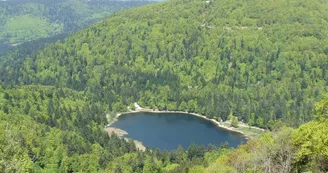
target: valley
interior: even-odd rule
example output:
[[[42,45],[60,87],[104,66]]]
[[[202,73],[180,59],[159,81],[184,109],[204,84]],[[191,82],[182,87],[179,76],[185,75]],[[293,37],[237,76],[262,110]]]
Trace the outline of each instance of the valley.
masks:
[[[36,0],[24,1],[17,1],[9,0],[0,2],[0,18],[2,19],[0,22],[0,44],[16,45],[42,38],[47,38],[76,31],[91,24],[103,19],[109,15],[117,11],[129,8],[155,3],[155,1],[113,1],[109,0],[85,1],[81,0],[53,1],[48,0],[42,1]]]
[[[32,4],[25,2],[1,2],[0,18],[0,30],[17,34],[0,33],[1,42],[13,44],[25,42],[0,55],[0,131],[0,172],[98,172],[121,173],[240,173],[248,172],[265,173],[284,173],[313,172],[324,173],[328,171],[328,74],[328,3],[323,0],[266,0],[212,0],[208,1],[190,0],[173,0],[155,3],[129,4],[135,8],[125,9],[125,5],[111,10],[108,5],[113,1],[98,1],[90,2],[80,0],[54,1],[47,5],[45,1],[33,0]],[[49,36],[72,31],[77,31],[59,38]],[[24,28],[18,27],[16,22],[24,24],[31,32],[21,32]],[[86,21],[100,18],[104,19],[93,24]]]

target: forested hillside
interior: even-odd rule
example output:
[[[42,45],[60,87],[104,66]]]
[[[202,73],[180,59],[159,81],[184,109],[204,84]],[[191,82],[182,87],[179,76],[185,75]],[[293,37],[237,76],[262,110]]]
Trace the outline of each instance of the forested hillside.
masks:
[[[184,172],[198,173],[207,172],[229,173],[242,172],[264,172],[268,173],[285,172],[303,172],[307,171],[320,172],[328,172],[328,136],[327,119],[328,97],[317,104],[316,120],[302,126],[298,129],[294,129],[282,127],[277,131],[266,134],[258,140],[252,140],[236,149],[229,149],[224,146],[220,147],[208,146],[209,147],[192,145],[185,151],[180,147],[176,150],[168,152],[154,149],[143,152],[137,150],[133,142],[123,140],[114,135],[109,136],[104,131],[104,110],[101,102],[88,102],[89,95],[68,89],[43,86],[31,86],[13,87],[2,85],[0,89],[0,137],[0,172],[122,172],[131,173],[142,172],[146,173],[163,172],[179,173]]]
[[[38,84],[69,88],[90,93],[92,100],[107,103],[106,111],[124,111],[127,105],[136,101],[143,106],[154,108],[195,112],[225,120],[230,113],[248,124],[270,129],[276,121],[281,121],[290,126],[297,126],[312,119],[314,104],[327,89],[327,41],[327,11],[328,4],[324,1],[296,1],[284,0],[263,2],[255,0],[243,1],[198,1],[172,1],[115,13],[105,20],[80,31],[61,42],[48,46],[36,56],[24,57],[15,62],[16,55],[2,56],[1,81],[7,84]]]
[[[328,172],[328,124],[327,120],[328,98],[324,96],[328,89],[328,22],[328,3],[324,0],[265,0],[213,0],[209,1],[191,0],[173,0],[118,12],[99,22],[71,35],[64,40],[48,45],[39,52],[23,48],[6,54],[0,57],[0,131],[0,172],[178,172],[212,172],[234,173],[239,172]],[[252,140],[236,149],[230,149],[225,146],[220,147],[191,145],[185,152],[181,147],[171,152],[153,149],[142,152],[137,150],[134,143],[105,133],[103,128],[107,122],[106,115],[127,111],[127,106],[136,101],[143,107],[164,110],[178,110],[199,113],[210,117],[225,120],[230,114],[249,124],[273,130],[256,140]]]
[[[0,43],[15,44],[47,37],[78,30],[98,20],[102,19],[112,13],[119,10],[153,3],[153,1],[122,1],[100,0],[95,1],[83,0],[10,0],[6,1],[0,1]]]
[[[109,160],[128,152],[137,151],[133,142],[126,142],[115,136],[109,137],[103,130],[105,122],[106,122],[102,105],[95,103],[91,104],[86,101],[86,97],[81,93],[67,89],[57,89],[53,87],[33,86],[16,87],[0,86],[0,128],[2,132],[0,135],[0,172],[31,172],[29,171],[39,172],[42,170],[55,172],[62,171],[66,172],[83,170],[87,172],[94,171],[105,167]]]
[[[182,166],[178,169],[184,169],[182,165],[205,164],[204,156],[205,152],[213,151],[217,147],[191,146],[188,150],[188,154],[181,149],[170,152],[151,151],[142,152],[137,150],[133,141],[126,141],[114,135],[109,136],[104,130],[105,123],[107,122],[102,103],[92,103],[87,101],[89,96],[69,89],[41,86],[28,86],[18,87],[0,86],[0,129],[3,133],[0,133],[0,172],[99,172],[105,170],[107,167],[113,171],[121,169],[130,169],[122,165],[114,167],[115,161],[125,157],[132,156],[138,158],[132,162],[136,164],[134,169],[138,170],[149,169],[156,166],[160,169],[174,170],[178,165]],[[152,160],[163,160],[163,164],[155,166]],[[198,158],[196,162],[192,161],[193,158]],[[126,156],[125,153],[131,153]]]

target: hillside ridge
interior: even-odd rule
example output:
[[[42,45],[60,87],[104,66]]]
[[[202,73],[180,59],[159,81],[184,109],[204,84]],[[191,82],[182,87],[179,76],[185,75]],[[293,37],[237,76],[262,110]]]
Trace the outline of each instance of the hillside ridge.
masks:
[[[74,33],[64,40],[48,45],[40,52],[26,56],[14,51],[0,57],[0,131],[11,129],[10,133],[0,133],[0,161],[0,172],[42,172],[179,172],[269,172],[328,172],[327,115],[328,99],[324,96],[328,89],[328,77],[327,73],[328,61],[328,5],[326,0],[307,1],[303,0],[244,0],[216,0],[210,1],[188,0],[173,0],[117,12],[103,20]],[[138,151],[133,141],[125,141],[114,135],[108,136],[103,129],[106,123],[105,114],[114,119],[117,112],[126,112],[129,104],[136,102],[142,107],[148,106],[152,109],[194,112],[223,122],[229,118],[272,131],[257,139],[252,140],[236,149],[230,149],[226,146],[198,146],[193,144],[185,151],[180,147],[170,152],[146,148],[145,152]]]

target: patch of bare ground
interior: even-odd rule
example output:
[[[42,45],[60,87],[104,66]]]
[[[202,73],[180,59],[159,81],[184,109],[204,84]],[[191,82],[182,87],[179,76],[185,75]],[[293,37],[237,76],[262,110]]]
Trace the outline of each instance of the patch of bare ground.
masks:
[[[143,143],[137,140],[134,140],[130,138],[124,138],[126,141],[133,140],[135,144],[137,149],[141,151],[145,151],[146,149],[146,147],[142,144]]]
[[[127,132],[121,129],[111,127],[107,127],[106,130],[110,136],[113,132],[114,133],[118,136],[121,137],[128,134]]]
[[[110,136],[113,132],[114,133],[121,138],[125,139],[126,141],[133,140],[133,141],[135,144],[137,149],[141,151],[145,151],[146,149],[146,148],[142,143],[142,142],[135,140],[134,140],[130,138],[123,137],[123,136],[128,134],[127,132],[121,129],[116,128],[112,127],[108,127],[105,129]]]

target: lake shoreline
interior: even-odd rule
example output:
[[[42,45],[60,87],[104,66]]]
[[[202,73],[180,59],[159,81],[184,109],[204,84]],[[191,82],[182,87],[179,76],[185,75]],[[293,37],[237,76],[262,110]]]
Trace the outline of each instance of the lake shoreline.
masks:
[[[128,114],[143,113],[143,112],[148,113],[178,113],[195,116],[204,119],[213,123],[216,127],[241,134],[247,139],[252,139],[253,137],[242,131],[234,128],[233,127],[229,127],[225,125],[224,126],[224,122],[220,122],[214,119],[209,118],[203,115],[195,113],[191,113],[183,111],[171,111],[167,110],[163,111],[158,110],[148,109],[140,107],[137,103],[134,103],[136,108],[133,110],[127,111],[129,112],[118,113],[115,117],[106,127],[106,128],[113,124],[113,123],[117,121],[120,116]],[[250,128],[257,129],[263,131],[265,130],[256,127],[252,127]]]
[[[107,126],[105,129],[105,131],[109,134],[107,135],[111,135],[113,133],[117,135],[118,137],[123,138],[126,142],[127,140],[127,142],[131,140],[135,143],[136,147],[139,151],[145,151],[146,149],[146,148],[141,141],[135,140],[131,138],[123,137],[129,133],[123,130],[118,128],[110,127]]]

